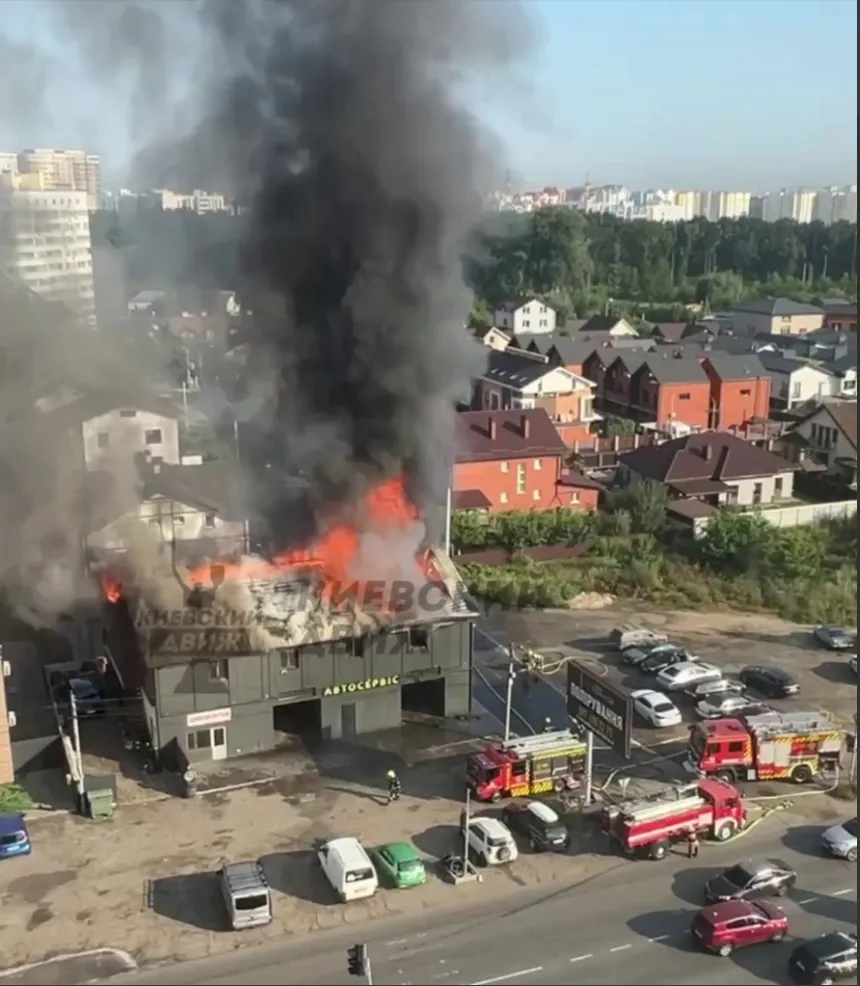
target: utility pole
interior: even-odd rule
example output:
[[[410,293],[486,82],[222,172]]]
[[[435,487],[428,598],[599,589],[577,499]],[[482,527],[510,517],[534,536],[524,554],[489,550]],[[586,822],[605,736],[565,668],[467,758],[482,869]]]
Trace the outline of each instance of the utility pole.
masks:
[[[465,802],[463,832],[464,845],[463,852],[463,867],[464,877],[469,870],[469,860],[470,856],[469,847],[470,824],[471,818],[471,790],[467,787],[465,793]]]
[[[351,946],[347,951],[347,966],[349,975],[364,977],[368,986],[372,986],[372,972],[368,948],[366,944],[361,943]]]
[[[584,802],[586,807],[592,803],[593,793],[593,769],[594,747],[594,734],[590,731],[586,731],[586,743],[585,780]]]
[[[849,773],[849,786],[853,786],[856,792],[857,784],[857,717],[855,714],[854,719],[854,734],[852,746]]]
[[[72,739],[75,761],[75,771],[77,775],[75,779],[77,792],[81,801],[80,807],[83,811],[83,800],[84,790],[82,756],[78,713],[76,700],[73,688],[70,683],[69,689],[70,703],[70,712],[72,731]]]
[[[504,743],[509,742],[511,731],[512,703],[513,699],[513,687],[516,676],[516,671],[512,644],[509,647],[509,658],[505,704]]]
[[[451,480],[450,477],[446,491],[445,542],[444,540],[446,554],[450,556],[451,552],[452,518],[452,493]]]

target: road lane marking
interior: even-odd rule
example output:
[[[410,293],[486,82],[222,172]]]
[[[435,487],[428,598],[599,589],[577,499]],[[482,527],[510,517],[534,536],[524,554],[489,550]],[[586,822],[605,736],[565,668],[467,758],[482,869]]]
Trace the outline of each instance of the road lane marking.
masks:
[[[611,948],[609,953],[615,953],[627,950],[632,948],[632,944],[627,944]]]
[[[833,892],[833,896],[841,896],[849,894],[856,892],[856,888],[849,888]]]
[[[504,982],[517,978],[538,973],[543,971],[543,966],[538,966],[527,969],[518,971],[511,973],[472,983],[471,986],[493,986],[493,984]]]
[[[811,903],[819,899],[815,896],[802,899],[797,902],[801,905]]]
[[[672,937],[672,935],[668,934],[658,936],[654,937],[648,939],[649,943],[655,943],[659,942],[664,941]]]
[[[594,958],[593,953],[588,953],[581,955],[577,956],[570,959],[570,963],[574,963]]]

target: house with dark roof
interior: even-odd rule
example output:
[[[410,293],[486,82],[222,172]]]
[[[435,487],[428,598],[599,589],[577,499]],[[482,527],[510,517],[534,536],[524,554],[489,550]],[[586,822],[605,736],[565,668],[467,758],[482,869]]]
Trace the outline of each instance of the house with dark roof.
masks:
[[[726,432],[706,431],[651,446],[642,446],[620,457],[619,464],[623,476],[630,482],[651,481],[666,485],[671,502],[670,512],[678,518],[692,522],[708,516],[725,506],[750,508],[780,503],[792,497],[794,476],[797,466],[780,456],[762,449]]]
[[[657,341],[662,344],[674,345],[680,343],[683,339],[691,334],[691,325],[686,322],[667,322],[654,324],[651,335]]]
[[[534,296],[508,300],[494,310],[493,325],[516,335],[523,332],[534,333],[550,333],[556,331],[557,315],[555,310]]]
[[[858,410],[856,398],[852,400],[833,398],[817,402],[793,427],[782,443],[785,451],[804,471],[825,473],[834,479],[856,489],[857,479],[857,453]]]
[[[824,323],[825,313],[822,308],[781,298],[766,297],[739,303],[732,311],[732,330],[735,335],[755,336],[763,333],[777,335],[804,335],[822,328]]]
[[[614,336],[608,332],[596,332],[572,334],[565,330],[546,335],[522,334],[514,338],[514,343],[518,348],[547,356],[552,364],[564,366],[573,373],[582,375],[584,362],[595,350],[630,349],[640,349],[650,351],[658,347],[653,339],[622,336]]]
[[[492,410],[543,408],[556,426],[564,442],[571,446],[575,443],[586,444],[592,439],[595,424],[601,419],[594,409],[593,386],[590,381],[538,352],[518,350],[511,346],[503,351],[491,351],[482,376],[476,381],[473,402],[473,409]]]
[[[710,380],[711,396],[709,427],[722,431],[729,431],[742,428],[750,423],[767,421],[770,411],[771,379],[758,357],[753,354],[735,355],[723,352],[709,352],[702,361],[702,367]]]
[[[606,332],[614,337],[638,337],[638,332],[625,318],[609,315],[594,315],[585,322],[578,331],[582,333]]]
[[[825,314],[824,321],[824,327],[838,332],[857,333],[857,302],[847,302],[840,300],[824,299],[821,304]]]
[[[567,450],[550,417],[543,408],[464,412],[457,415],[457,449],[453,475],[452,508],[500,512],[519,510],[545,510],[559,507],[592,510],[597,508],[599,487],[585,477],[563,468]]]
[[[804,404],[813,399],[831,396],[839,392],[839,380],[834,374],[822,365],[805,358],[768,352],[760,352],[757,357],[772,380],[772,401],[775,408],[791,410]]]

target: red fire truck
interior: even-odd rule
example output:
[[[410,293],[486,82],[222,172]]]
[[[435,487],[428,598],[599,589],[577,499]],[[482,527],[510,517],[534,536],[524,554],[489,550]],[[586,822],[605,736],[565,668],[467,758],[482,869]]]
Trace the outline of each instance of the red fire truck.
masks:
[[[500,743],[489,746],[482,752],[469,755],[467,762],[467,781],[474,796],[481,801],[496,801],[504,797],[526,797],[545,792],[572,790],[578,787],[584,773],[586,756],[586,743],[569,729],[565,729]]]
[[[600,826],[629,854],[641,854],[655,860],[664,859],[672,842],[688,838],[691,831],[718,841],[724,841],[732,837],[744,826],[746,817],[740,794],[736,788],[719,780],[703,779],[696,783],[671,788],[649,797],[603,808],[600,815]]]
[[[786,779],[798,783],[808,783],[820,772],[837,768],[845,740],[845,732],[830,716],[817,712],[780,713],[768,712],[735,719],[722,719],[703,722],[691,727],[686,766],[688,771],[704,776],[712,775],[733,784],[741,779],[754,780]]]

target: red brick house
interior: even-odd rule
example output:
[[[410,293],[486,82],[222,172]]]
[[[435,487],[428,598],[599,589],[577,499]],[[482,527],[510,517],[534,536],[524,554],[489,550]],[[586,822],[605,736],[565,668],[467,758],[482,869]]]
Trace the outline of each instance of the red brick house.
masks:
[[[457,415],[458,449],[453,472],[452,508],[484,510],[492,513],[519,510],[544,510],[562,507],[587,510],[597,509],[599,487],[584,476],[565,470],[563,465],[567,450],[547,412],[543,408],[529,409],[474,411],[461,413]]]
[[[710,381],[711,389],[711,412],[708,427],[722,431],[729,431],[758,420],[767,421],[769,414],[772,380],[756,355],[736,355],[724,352],[710,352],[702,362],[702,366]]]

